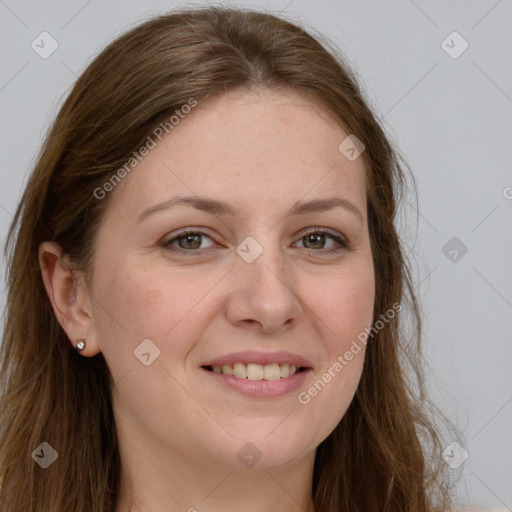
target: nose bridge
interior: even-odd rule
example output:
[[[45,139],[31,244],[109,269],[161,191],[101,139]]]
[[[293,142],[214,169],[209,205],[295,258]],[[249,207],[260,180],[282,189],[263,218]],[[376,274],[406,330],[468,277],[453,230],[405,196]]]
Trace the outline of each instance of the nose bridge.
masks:
[[[294,289],[292,270],[280,245],[275,232],[271,231],[248,237],[241,242],[237,248],[237,256],[234,276],[235,282],[233,292],[230,296],[228,309],[231,321],[237,323],[241,321],[256,321],[267,331],[276,329],[293,319],[297,319],[301,313],[300,305]]]
[[[236,262],[242,269],[243,276],[247,275],[250,286],[259,285],[264,288],[271,288],[274,284],[280,287],[285,285],[283,282],[290,273],[287,267],[287,259],[280,244],[276,230],[265,231],[261,230],[257,235],[246,237],[237,248],[237,253],[241,261]]]

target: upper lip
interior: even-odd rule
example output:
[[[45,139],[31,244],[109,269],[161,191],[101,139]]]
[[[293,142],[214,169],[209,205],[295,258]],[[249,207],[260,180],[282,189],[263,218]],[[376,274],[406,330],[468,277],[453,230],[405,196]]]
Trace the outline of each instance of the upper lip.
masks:
[[[309,368],[313,365],[308,360],[298,355],[288,352],[281,351],[276,352],[243,351],[224,355],[201,364],[201,366],[214,366],[233,365],[236,363],[243,363],[247,364],[251,363],[263,365],[268,365],[276,363],[281,365],[286,364],[293,365],[297,367],[304,367]]]

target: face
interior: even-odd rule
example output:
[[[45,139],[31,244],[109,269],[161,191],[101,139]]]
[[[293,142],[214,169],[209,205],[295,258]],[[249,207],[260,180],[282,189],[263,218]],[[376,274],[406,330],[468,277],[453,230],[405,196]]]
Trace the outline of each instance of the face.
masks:
[[[94,333],[113,376],[114,413],[121,435],[137,441],[156,456],[164,453],[209,465],[248,466],[252,457],[261,468],[287,464],[312,454],[342,418],[354,396],[363,367],[364,345],[348,359],[344,356],[362,331],[371,326],[374,297],[374,275],[367,222],[363,158],[348,160],[337,147],[349,135],[315,105],[296,93],[260,91],[223,94],[195,107],[117,186],[99,231],[91,292]]]

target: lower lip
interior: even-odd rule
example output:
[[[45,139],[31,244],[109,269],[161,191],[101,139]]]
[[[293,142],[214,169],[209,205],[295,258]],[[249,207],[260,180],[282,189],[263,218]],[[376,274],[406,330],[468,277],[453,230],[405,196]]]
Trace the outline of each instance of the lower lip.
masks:
[[[302,371],[285,378],[281,378],[277,380],[257,380],[243,379],[233,376],[202,369],[220,384],[224,385],[245,396],[262,399],[267,398],[277,398],[297,390],[304,382],[312,370],[308,369]]]

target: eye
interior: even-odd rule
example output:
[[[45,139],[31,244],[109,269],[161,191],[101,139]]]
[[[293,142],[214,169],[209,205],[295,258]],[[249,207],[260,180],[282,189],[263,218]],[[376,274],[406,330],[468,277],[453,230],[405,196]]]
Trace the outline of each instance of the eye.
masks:
[[[315,229],[317,230],[312,230],[303,235],[300,240],[305,248],[314,250],[314,252],[321,252],[319,251],[330,253],[350,248],[348,241],[337,234],[324,229]],[[330,248],[326,250],[325,244],[327,240],[331,240],[331,244]]]
[[[209,236],[202,232],[189,229],[179,233],[175,236],[162,242],[163,247],[171,251],[178,251],[199,252],[206,247],[201,247],[202,238],[206,238],[212,240]],[[179,243],[177,248],[174,243]]]
[[[331,253],[350,249],[349,242],[341,236],[336,233],[323,229],[313,229],[304,234],[299,240],[305,249],[308,249],[314,252],[325,253]],[[167,250],[174,252],[184,252],[201,254],[204,249],[216,246],[210,236],[200,231],[196,231],[192,229],[187,229],[162,242],[161,246]],[[212,242],[209,246],[203,247],[202,243],[205,238]],[[331,242],[330,246],[326,247],[327,241]]]

